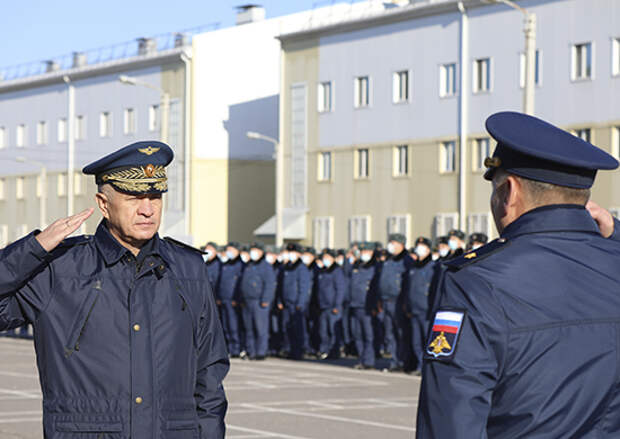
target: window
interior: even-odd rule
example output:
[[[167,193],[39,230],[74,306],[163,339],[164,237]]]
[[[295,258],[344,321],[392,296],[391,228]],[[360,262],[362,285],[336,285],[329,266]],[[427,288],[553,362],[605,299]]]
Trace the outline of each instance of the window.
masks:
[[[410,214],[404,214],[402,215],[398,215],[388,216],[387,221],[387,237],[392,234],[397,233],[403,234],[406,238],[406,242],[409,243],[410,241],[409,231],[410,229]]]
[[[539,50],[536,50],[535,55],[535,85],[540,86],[542,83],[541,65],[542,67],[541,58],[541,54]],[[525,54],[520,52],[520,87],[523,88],[525,87],[525,80],[526,76],[525,65]]]
[[[110,112],[101,112],[99,122],[99,136],[103,138],[111,136],[112,124],[112,118]]]
[[[81,115],[77,115],[75,119],[75,140],[84,140],[86,137],[86,133],[85,120],[84,116]]]
[[[617,127],[612,127],[611,140],[611,153],[617,160],[620,156],[620,126],[615,126]]]
[[[47,144],[48,140],[47,133],[47,123],[44,121],[40,121],[37,123],[36,132],[36,141],[37,145],[42,145]]]
[[[318,181],[331,181],[332,177],[332,152],[320,152],[318,160]]]
[[[58,120],[57,131],[57,141],[60,142],[66,142],[67,140],[67,119],[65,118],[61,118]]]
[[[572,79],[577,80],[588,79],[592,78],[593,57],[592,56],[592,43],[583,43],[579,44],[573,45],[572,52],[572,56],[573,60],[572,65]]]
[[[348,223],[348,227],[349,243],[360,241],[370,241],[370,216],[354,216],[349,219]]]
[[[26,142],[26,126],[23,124],[21,124],[17,126],[16,133],[16,146],[19,147],[24,147]]]
[[[17,177],[16,180],[16,199],[20,200],[24,198],[25,187],[25,181],[24,177]]]
[[[490,237],[491,233],[491,214],[487,212],[483,213],[473,213],[468,216],[468,234],[479,233],[483,233]]]
[[[612,41],[612,75],[617,76],[615,75],[620,75],[620,38],[614,38]]]
[[[160,109],[159,105],[151,105],[149,108],[149,121],[148,128],[149,126],[149,131],[158,131],[160,128]]]
[[[440,66],[440,96],[443,97],[454,96],[456,93],[456,63],[443,64],[445,65]]]
[[[473,171],[482,171],[486,169],[484,162],[487,157],[490,157],[490,140],[487,136],[487,138],[479,138],[474,140],[474,144],[473,153],[474,156],[472,161],[473,165]]]
[[[370,99],[369,98],[370,91],[369,78],[368,76],[364,76],[355,78],[355,83],[354,93],[355,97],[354,103],[356,108],[361,108],[369,106]]]
[[[406,71],[393,72],[393,103],[398,103],[407,102],[409,99],[409,73],[410,72]]]
[[[409,173],[409,149],[408,145],[399,145],[393,148],[393,176],[407,176]]]
[[[59,173],[57,179],[57,195],[58,197],[62,197],[66,196],[67,190],[66,174],[62,173]]]
[[[319,83],[318,88],[318,112],[331,112],[333,105],[332,82],[328,81]]]
[[[124,125],[123,132],[125,135],[130,134],[134,134],[136,130],[135,119],[135,112],[133,108],[126,108],[124,111]]]
[[[473,76],[473,92],[476,93],[486,92],[490,91],[491,65],[490,58],[482,58],[474,61]]]
[[[591,129],[589,128],[581,128],[583,129],[578,129],[573,131],[573,134],[578,137],[587,142],[591,142]]]
[[[316,217],[313,221],[313,245],[315,249],[319,250],[326,248],[333,248],[333,217]]]
[[[4,200],[5,198],[5,180],[4,178],[0,178],[0,200]]]
[[[8,233],[8,225],[4,224],[0,224],[0,248],[3,248],[7,246],[9,242]]]
[[[5,148],[6,146],[6,131],[5,127],[0,127],[0,149]]]
[[[75,172],[74,175],[74,179],[73,184],[74,182],[73,190],[75,195],[82,195],[83,193],[83,176],[80,172]]]
[[[455,172],[456,152],[456,148],[455,141],[449,141],[445,142],[442,142],[440,146],[440,173],[448,173]]]
[[[434,221],[434,238],[447,235],[448,232],[452,229],[458,228],[458,213],[440,213],[435,216]]]
[[[355,178],[369,178],[369,149],[357,149],[355,155]]]

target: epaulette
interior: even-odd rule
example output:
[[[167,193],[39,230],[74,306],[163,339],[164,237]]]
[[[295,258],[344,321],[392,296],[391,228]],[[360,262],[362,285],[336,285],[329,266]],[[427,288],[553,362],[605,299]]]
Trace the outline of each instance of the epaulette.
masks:
[[[483,246],[475,250],[472,250],[456,258],[443,263],[448,268],[454,270],[458,270],[482,260],[505,248],[510,243],[504,238],[500,238],[494,240]]]
[[[202,255],[207,253],[203,251],[190,245],[172,238],[167,236],[163,238],[164,240],[173,244],[179,247],[194,251]]]
[[[63,240],[56,248],[67,248],[72,247],[78,245],[82,245],[86,244],[92,240],[93,235],[80,235],[78,236],[70,237]]]

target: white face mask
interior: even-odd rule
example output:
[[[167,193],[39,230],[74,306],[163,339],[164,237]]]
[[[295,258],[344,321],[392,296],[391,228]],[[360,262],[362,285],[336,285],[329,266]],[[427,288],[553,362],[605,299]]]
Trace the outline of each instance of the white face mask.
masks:
[[[325,258],[322,261],[324,266],[327,268],[330,268],[332,266],[333,262],[332,260]]]
[[[302,262],[306,265],[310,265],[312,261],[311,257],[307,255],[303,255],[302,258]]]
[[[449,253],[449,249],[443,248],[439,250],[439,256],[443,258],[444,257],[446,257]]]
[[[361,256],[361,260],[365,263],[369,262],[372,258],[372,254],[368,253],[362,253]]]
[[[250,257],[252,260],[253,261],[258,261],[260,258],[260,252],[257,250],[251,250],[250,253]]]
[[[221,254],[220,253],[219,257],[222,263],[227,263],[229,259],[227,255]]]
[[[350,256],[348,259],[348,260],[351,265],[355,263],[355,259],[356,260],[354,256]]]
[[[432,259],[433,261],[437,261],[439,258],[439,254],[437,253],[433,253],[432,255]]]
[[[226,253],[227,258],[230,260],[234,259],[235,257],[235,255],[233,251],[231,250],[227,250]]]
[[[266,261],[270,264],[274,264],[276,260],[275,256],[272,254],[267,254],[265,257]]]
[[[242,253],[244,254],[241,254],[241,260],[245,263],[249,262],[250,258],[246,253]]]
[[[414,250],[415,254],[421,259],[425,259],[431,251],[424,245],[417,245]]]
[[[448,242],[448,244],[451,250],[453,251],[457,250],[460,246],[457,240],[455,239],[450,239]]]
[[[296,263],[299,257],[300,256],[296,253],[289,253],[289,259],[291,263]]]
[[[340,258],[336,260],[336,262],[339,266],[343,266],[344,262],[344,258]]]
[[[277,257],[277,261],[280,263],[282,263],[284,260],[284,258],[283,254],[279,254]]]
[[[396,249],[395,243],[389,242],[387,246],[387,251],[391,254],[393,255],[395,253]]]
[[[355,249],[353,252],[353,253],[355,257],[355,258],[359,258],[361,253],[359,249]]]

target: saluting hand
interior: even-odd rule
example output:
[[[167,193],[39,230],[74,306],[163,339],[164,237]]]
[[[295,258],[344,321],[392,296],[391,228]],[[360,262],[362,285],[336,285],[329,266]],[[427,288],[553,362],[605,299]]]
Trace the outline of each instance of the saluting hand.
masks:
[[[598,225],[600,230],[601,235],[606,238],[609,238],[612,234],[614,230],[614,221],[611,213],[594,202],[589,200],[585,207]]]
[[[94,208],[88,208],[77,214],[61,219],[57,220],[51,224],[44,230],[36,236],[36,238],[40,245],[48,252],[52,251],[55,248],[67,237],[77,230],[82,225],[86,219],[90,217],[94,211]]]

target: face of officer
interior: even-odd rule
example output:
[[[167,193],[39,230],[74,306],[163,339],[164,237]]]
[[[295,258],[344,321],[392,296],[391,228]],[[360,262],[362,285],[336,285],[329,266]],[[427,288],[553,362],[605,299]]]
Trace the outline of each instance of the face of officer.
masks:
[[[449,247],[452,252],[456,251],[456,250],[464,248],[464,243],[461,239],[456,236],[451,236],[449,239],[448,243]]]
[[[422,243],[418,243],[415,248],[414,252],[420,262],[424,260],[430,255],[431,251],[429,247],[426,244]]]
[[[234,260],[239,255],[239,251],[237,248],[230,246],[229,245],[226,249],[226,255],[229,261],[230,260]]]
[[[312,264],[313,261],[314,263],[315,257],[312,253],[304,253],[302,256],[302,262],[306,265],[308,266]]]
[[[217,253],[216,249],[211,245],[207,245],[205,249],[205,251],[207,254],[207,261],[211,261],[216,257]]]
[[[341,254],[340,254],[335,258],[335,262],[340,266],[343,266],[344,264],[345,256]]]
[[[162,194],[147,194],[135,195],[119,192],[106,183],[95,196],[99,208],[107,222],[110,233],[125,247],[135,255],[139,253],[140,248],[155,235],[160,225],[162,208]]]
[[[329,254],[324,254],[322,258],[322,262],[325,267],[326,268],[330,268],[334,263],[335,262],[334,257]]]
[[[446,257],[450,252],[450,248],[448,244],[444,243],[439,243],[438,246],[438,253],[441,258]]]
[[[260,260],[263,257],[264,251],[258,248],[251,248],[250,251],[250,258],[252,261],[256,261]]]
[[[362,262],[367,263],[371,261],[373,256],[373,250],[365,250],[367,249],[361,251],[361,253],[360,258]]]
[[[397,241],[390,241],[387,246],[387,249],[390,254],[396,256],[400,254],[404,249],[404,245],[401,243]]]

